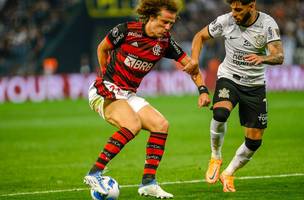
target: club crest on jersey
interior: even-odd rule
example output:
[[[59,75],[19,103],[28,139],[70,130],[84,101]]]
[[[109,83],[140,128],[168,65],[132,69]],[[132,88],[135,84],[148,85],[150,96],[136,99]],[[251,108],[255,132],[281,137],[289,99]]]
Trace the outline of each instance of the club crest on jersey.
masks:
[[[152,50],[154,55],[156,56],[160,56],[161,51],[162,49],[160,45],[158,44],[156,44],[153,48]]]
[[[129,67],[133,69],[142,71],[147,72],[154,66],[154,63],[144,61],[130,56],[127,56],[125,60],[124,59],[124,64]]]
[[[255,40],[255,44],[257,48],[263,48],[266,42],[266,39],[264,35],[256,35],[258,36],[254,36]]]
[[[224,88],[220,90],[219,91],[219,96],[218,94],[219,98],[227,98],[228,100],[229,96],[229,92],[231,91],[225,88]]]

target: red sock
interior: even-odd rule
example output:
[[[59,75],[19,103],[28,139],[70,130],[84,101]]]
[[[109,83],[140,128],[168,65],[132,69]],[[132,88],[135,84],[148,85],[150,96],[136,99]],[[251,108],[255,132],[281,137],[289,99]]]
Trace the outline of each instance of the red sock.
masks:
[[[134,138],[134,136],[131,131],[130,131],[126,128],[121,128],[121,129],[113,134],[109,139],[107,143],[104,147],[104,149],[100,154],[95,164],[91,170],[90,173],[93,173],[97,171],[102,171],[110,160],[114,158],[121,150],[126,144]]]
[[[143,184],[146,184],[155,178],[156,171],[160,162],[164,152],[167,135],[166,133],[161,133],[151,132],[150,136],[147,143],[146,152],[146,158],[143,176]]]

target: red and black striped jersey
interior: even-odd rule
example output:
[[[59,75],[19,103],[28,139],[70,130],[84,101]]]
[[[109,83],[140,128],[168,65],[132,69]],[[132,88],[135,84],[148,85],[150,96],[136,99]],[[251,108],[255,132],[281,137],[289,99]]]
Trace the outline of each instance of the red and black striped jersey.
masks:
[[[174,40],[169,33],[164,38],[153,38],[148,36],[145,32],[145,25],[141,22],[129,22],[120,24],[113,28],[106,36],[107,41],[113,46],[113,50],[110,51],[110,56],[105,69],[102,73],[102,77],[97,79],[95,86],[98,87],[98,82],[107,81],[113,83],[122,89],[135,92],[139,86],[143,78],[154,66],[162,57],[173,59],[179,61],[187,55],[184,52]]]

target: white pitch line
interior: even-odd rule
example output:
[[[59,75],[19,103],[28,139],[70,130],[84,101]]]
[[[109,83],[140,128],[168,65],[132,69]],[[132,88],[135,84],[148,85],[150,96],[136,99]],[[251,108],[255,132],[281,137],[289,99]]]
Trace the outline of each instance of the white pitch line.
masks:
[[[88,190],[88,188],[75,188],[71,189],[54,190],[46,191],[40,191],[28,192],[18,193],[4,194],[0,195],[0,197],[19,196],[27,195],[44,194],[54,193],[71,192]],[[276,178],[293,177],[300,176],[304,176],[304,173],[295,173],[293,174],[288,174],[272,175],[258,176],[254,176],[236,177],[235,179],[245,180],[252,179],[263,179]],[[205,180],[191,180],[187,181],[180,181],[166,182],[158,183],[161,185],[167,185],[184,184],[188,184],[205,182]],[[133,184],[129,185],[122,185],[119,187],[124,188],[130,188],[137,187],[140,185],[136,184]]]

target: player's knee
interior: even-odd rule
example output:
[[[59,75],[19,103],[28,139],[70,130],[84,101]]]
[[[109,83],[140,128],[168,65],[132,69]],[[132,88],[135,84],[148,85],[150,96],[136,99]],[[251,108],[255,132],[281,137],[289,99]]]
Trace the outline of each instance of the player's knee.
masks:
[[[128,123],[125,127],[126,127],[134,134],[135,134],[139,133],[142,128],[142,127],[141,123],[139,119],[135,120],[132,120],[134,121]]]
[[[249,138],[245,137],[245,144],[247,148],[253,151],[255,151],[261,146],[262,142],[262,141],[261,139],[257,140],[253,140]]]
[[[167,119],[163,118],[159,118],[154,124],[155,124],[153,128],[154,130],[151,131],[154,132],[160,132],[164,133],[168,132],[169,127],[169,123]]]
[[[164,118],[163,118],[160,123],[160,128],[162,132],[168,132],[169,127],[169,123],[168,120],[167,120]]]
[[[213,117],[216,121],[221,122],[226,122],[230,114],[230,110],[226,108],[220,107],[216,107],[218,108],[214,108],[213,111]]]

